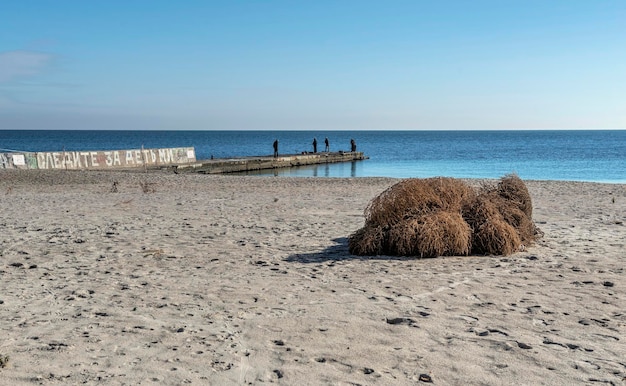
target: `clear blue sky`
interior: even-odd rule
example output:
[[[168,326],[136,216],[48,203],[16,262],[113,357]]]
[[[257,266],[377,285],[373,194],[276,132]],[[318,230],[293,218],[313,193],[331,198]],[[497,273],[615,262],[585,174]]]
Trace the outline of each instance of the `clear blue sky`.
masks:
[[[541,129],[626,128],[626,0],[369,1],[365,0],[264,1],[82,0],[5,0],[0,3],[0,129],[40,129],[333,130],[400,129],[426,130],[461,129]]]

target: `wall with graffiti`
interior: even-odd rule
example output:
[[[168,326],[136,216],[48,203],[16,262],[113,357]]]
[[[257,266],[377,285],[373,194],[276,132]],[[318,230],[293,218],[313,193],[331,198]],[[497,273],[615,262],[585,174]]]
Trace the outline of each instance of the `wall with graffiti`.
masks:
[[[50,169],[71,170],[129,168],[138,167],[155,167],[196,162],[195,149],[192,147],[182,148],[140,149],[105,151],[71,151],[27,153],[23,152],[5,153],[0,153],[0,169]]]

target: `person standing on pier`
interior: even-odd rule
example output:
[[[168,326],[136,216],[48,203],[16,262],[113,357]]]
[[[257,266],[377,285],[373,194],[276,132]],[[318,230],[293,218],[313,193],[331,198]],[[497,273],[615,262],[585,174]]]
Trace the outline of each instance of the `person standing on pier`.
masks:
[[[278,156],[278,140],[276,139],[273,143],[274,154],[274,158],[277,158]]]
[[[351,142],[351,152],[356,152],[356,143],[354,139],[351,139],[350,144]]]
[[[317,141],[315,137],[314,138],[312,143],[313,147],[313,153],[317,153]]]
[[[329,141],[327,137],[326,136],[324,143],[325,141],[325,152],[329,152],[330,151],[329,148]]]

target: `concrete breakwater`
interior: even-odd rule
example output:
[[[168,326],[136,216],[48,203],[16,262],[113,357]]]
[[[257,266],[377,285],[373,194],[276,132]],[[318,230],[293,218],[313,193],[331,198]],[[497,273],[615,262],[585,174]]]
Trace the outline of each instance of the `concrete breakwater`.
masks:
[[[258,170],[284,168],[329,163],[348,162],[367,159],[363,152],[322,152],[320,153],[311,153],[280,155],[276,157],[269,156],[220,159],[206,160],[175,166],[176,172],[192,172],[208,174],[217,174],[241,172]]]
[[[204,160],[197,160],[194,147],[177,148],[141,149],[101,151],[23,152],[0,153],[0,169],[88,170],[129,169],[140,168],[147,169],[171,169],[177,172],[191,172],[209,174],[218,174],[293,167],[329,163],[348,162],[367,159],[362,152],[328,152],[293,154],[280,155],[276,157],[269,156],[261,156]]]

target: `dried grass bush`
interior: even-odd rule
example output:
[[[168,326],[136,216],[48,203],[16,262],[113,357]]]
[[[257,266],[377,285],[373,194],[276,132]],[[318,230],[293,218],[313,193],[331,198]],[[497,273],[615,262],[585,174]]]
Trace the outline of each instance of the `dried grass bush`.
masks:
[[[510,203],[515,205],[526,214],[527,218],[532,218],[532,206],[531,197],[527,188],[523,181],[515,174],[510,174],[501,178],[496,188],[498,195]]]
[[[494,186],[485,186],[476,191],[460,180],[449,178],[411,179],[402,181],[386,190],[371,201],[365,210],[366,225],[349,237],[349,252],[356,255],[389,255],[430,257],[454,255],[482,254],[505,255],[511,254],[532,243],[540,233],[532,221],[532,206],[530,194],[522,180],[515,175],[506,175]]]
[[[351,254],[362,256],[369,256],[385,254],[386,250],[384,245],[385,241],[385,233],[382,227],[370,225],[366,224],[366,225],[351,235],[349,239],[349,249]]]
[[[509,224],[504,221],[497,219],[490,219],[479,226],[479,228],[474,230],[472,245],[472,250],[474,254],[495,255],[508,255],[519,250],[521,243],[519,236],[515,229]]]
[[[406,218],[418,216],[428,213],[443,210],[451,211],[458,210],[467,202],[472,200],[475,196],[473,189],[461,181],[451,178],[437,177],[425,179],[410,179],[404,180],[387,189],[369,203],[365,210],[366,223],[383,226],[390,226]]]
[[[526,214],[526,212],[517,205],[500,197],[496,204],[504,221],[515,229],[519,236],[521,244],[531,244],[536,238],[537,233],[537,228],[533,222],[531,217]]]
[[[427,214],[420,217],[412,218],[396,223],[388,232],[388,251],[395,255],[429,257],[456,255],[466,255],[470,253],[472,232],[469,226],[463,219],[459,212],[440,211]]]
[[[520,241],[520,245],[530,245],[537,237],[539,232],[532,220],[522,208],[527,210],[532,207],[529,201],[521,206],[519,201],[514,201],[501,196],[497,187],[490,191],[486,191],[478,195],[475,201],[470,206],[466,207],[463,216],[473,229],[478,230],[484,222],[496,220],[502,221],[511,226],[516,232]],[[475,250],[474,253],[485,253],[479,250]]]

